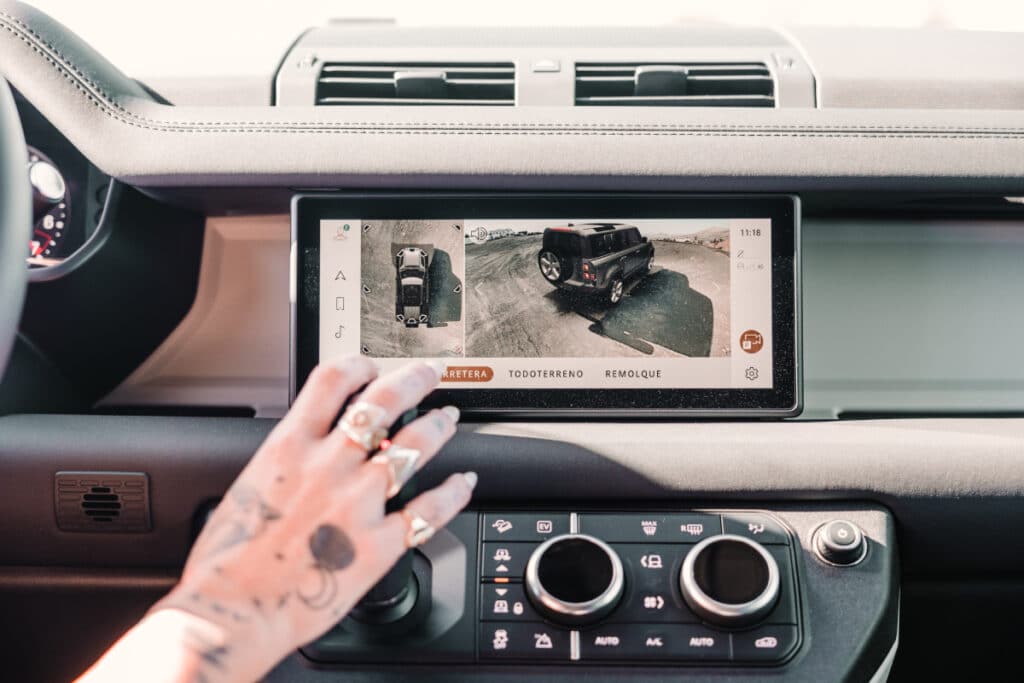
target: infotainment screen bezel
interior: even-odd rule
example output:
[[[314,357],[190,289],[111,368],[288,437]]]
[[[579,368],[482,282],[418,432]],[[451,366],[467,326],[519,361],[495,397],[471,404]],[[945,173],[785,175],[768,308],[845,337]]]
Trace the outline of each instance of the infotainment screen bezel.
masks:
[[[773,380],[771,389],[599,389],[577,390],[549,389],[438,389],[420,407],[427,409],[453,402],[465,415],[482,417],[559,418],[601,417],[612,418],[781,418],[799,415],[802,405],[800,298],[799,198],[791,195],[688,195],[657,193],[574,194],[550,193],[346,193],[297,194],[292,200],[290,398],[294,398],[319,359],[319,243],[321,221],[346,218],[371,219],[569,219],[582,216],[623,216],[633,218],[759,218],[771,220]]]

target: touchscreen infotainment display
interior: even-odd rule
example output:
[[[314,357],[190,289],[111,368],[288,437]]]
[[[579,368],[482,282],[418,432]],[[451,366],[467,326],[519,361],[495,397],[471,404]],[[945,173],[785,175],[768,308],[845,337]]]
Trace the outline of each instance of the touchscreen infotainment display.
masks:
[[[794,307],[777,307],[779,297],[793,303],[793,285],[780,294],[777,289],[778,230],[792,244],[794,225],[768,211],[756,216],[737,199],[737,212],[687,210],[651,216],[649,204],[643,214],[585,212],[586,204],[575,202],[553,215],[509,216],[508,210],[487,214],[488,201],[473,205],[473,213],[425,216],[376,205],[339,201],[332,212],[306,221],[311,239],[300,240],[305,309],[317,318],[316,361],[347,354],[368,355],[385,371],[414,359],[444,358],[449,366],[441,383],[445,391],[493,397],[494,407],[522,408],[508,403],[509,396],[540,390],[561,407],[577,408],[576,395],[638,396],[637,392],[665,397],[661,409],[677,408],[670,399],[717,390],[770,393],[792,389],[795,372],[779,372],[778,333],[784,334],[783,346],[792,352]],[[603,407],[631,408],[636,402],[619,400]]]

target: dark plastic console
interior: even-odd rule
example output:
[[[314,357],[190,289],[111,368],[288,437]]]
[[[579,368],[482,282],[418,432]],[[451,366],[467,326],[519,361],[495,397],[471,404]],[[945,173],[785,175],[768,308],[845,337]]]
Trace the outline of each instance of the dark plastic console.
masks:
[[[762,510],[731,509],[655,510],[548,509],[537,511],[502,509],[465,513],[416,553],[414,562],[419,601],[400,630],[380,628],[351,617],[302,652],[320,667],[348,669],[353,675],[367,666],[422,665],[429,671],[440,663],[501,670],[555,665],[564,672],[627,667],[671,668],[675,671],[763,671],[766,676],[827,662],[832,670],[874,672],[884,654],[874,650],[873,661],[858,661],[866,652],[851,648],[843,661],[845,644],[863,643],[866,626],[887,649],[896,639],[895,562],[890,516],[882,510],[837,510],[810,506]],[[853,551],[842,546],[852,535],[857,544],[854,564],[833,561],[853,558]],[[839,639],[842,645],[829,657],[813,648],[830,646]]]

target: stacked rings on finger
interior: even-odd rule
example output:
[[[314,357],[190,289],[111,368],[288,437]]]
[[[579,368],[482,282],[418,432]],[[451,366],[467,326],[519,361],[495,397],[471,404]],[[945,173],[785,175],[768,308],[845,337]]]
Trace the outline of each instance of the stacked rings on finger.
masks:
[[[361,401],[353,404],[347,409],[339,422],[338,427],[349,439],[361,447],[369,453],[375,451],[388,435],[388,411],[380,406]]]
[[[421,451],[388,442],[386,446],[370,459],[371,463],[385,466],[388,474],[388,485],[387,494],[388,498],[394,497],[416,472],[416,466],[422,455]]]
[[[414,548],[426,542],[435,534],[436,530],[432,525],[423,518],[407,509],[402,509],[401,514],[407,524],[407,531],[405,537],[405,544],[407,548]]]

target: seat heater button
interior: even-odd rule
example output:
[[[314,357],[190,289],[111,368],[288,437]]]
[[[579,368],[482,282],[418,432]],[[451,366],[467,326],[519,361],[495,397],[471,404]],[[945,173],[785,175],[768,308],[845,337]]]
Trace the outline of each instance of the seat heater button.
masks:
[[[542,623],[519,623],[489,622],[481,625],[479,648],[481,659],[521,659],[570,660],[570,633]]]
[[[527,600],[523,586],[519,584],[502,584],[489,583],[481,585],[481,611],[480,618],[484,621],[541,621],[541,617]]]
[[[686,514],[585,514],[580,516],[580,531],[612,543],[645,543],[688,542],[695,543],[709,536],[722,533],[721,516],[701,513],[688,513]]]
[[[488,513],[484,515],[483,541],[510,542],[519,541],[542,542],[559,535],[567,534],[570,530],[569,515],[565,513]]]
[[[512,581],[517,582],[522,581],[526,565],[530,556],[538,544],[534,543],[484,543],[482,547],[483,556],[482,573],[483,578],[507,578]]]
[[[789,544],[789,536],[783,527],[773,519],[765,515],[750,513],[723,513],[725,534],[733,534],[749,538],[763,544]]]
[[[733,634],[733,659],[737,662],[758,662],[779,661],[788,656],[797,643],[798,633],[796,626],[780,625],[762,627],[749,631]]]

